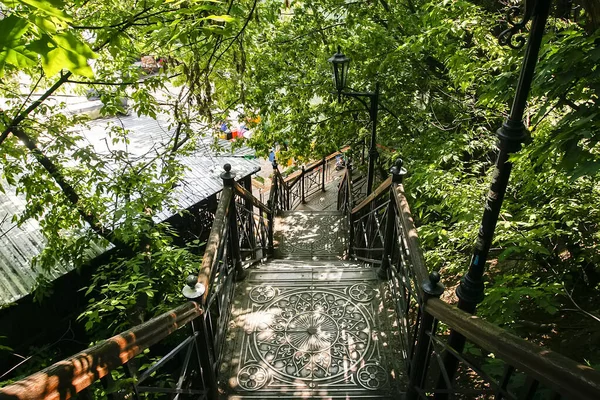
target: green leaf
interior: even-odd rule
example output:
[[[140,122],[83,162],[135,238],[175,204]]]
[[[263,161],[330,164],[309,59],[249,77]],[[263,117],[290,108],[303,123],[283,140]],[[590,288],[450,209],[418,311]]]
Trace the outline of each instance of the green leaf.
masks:
[[[229,15],[210,15],[208,16],[200,19],[203,20],[212,20],[218,22],[232,22],[236,19]]]
[[[72,17],[68,15],[62,10],[58,7],[62,7],[62,3],[57,1],[41,0],[17,0],[20,2],[34,8],[39,10],[50,16],[55,17],[63,21],[72,22]]]
[[[74,73],[87,77],[93,77],[93,72],[90,66],[88,65],[87,60],[96,57],[95,53],[91,50],[89,46],[81,41],[69,32],[65,32],[51,37],[44,34],[41,39],[32,43],[29,48],[36,50],[41,56],[43,69],[47,76],[53,76],[61,70],[66,69]]]
[[[15,44],[25,33],[30,28],[30,22],[13,14],[1,20],[0,21],[0,48],[6,48],[11,46]]]
[[[15,46],[17,47],[10,48],[0,52],[0,75],[2,75],[4,71],[6,64],[12,65],[18,68],[23,68],[32,66],[37,63],[37,55],[33,52],[29,51],[25,46]]]

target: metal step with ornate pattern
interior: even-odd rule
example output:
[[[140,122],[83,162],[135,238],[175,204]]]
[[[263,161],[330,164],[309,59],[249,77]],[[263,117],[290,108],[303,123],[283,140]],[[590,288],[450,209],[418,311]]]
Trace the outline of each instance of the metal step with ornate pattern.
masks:
[[[256,269],[249,270],[248,277],[236,289],[220,375],[220,392],[223,399],[270,399],[275,398],[298,399],[314,398],[325,399],[402,399],[404,368],[402,362],[401,347],[394,324],[395,319],[393,307],[385,303],[386,284],[378,279],[373,269],[352,265],[342,261],[316,262],[290,260],[288,268],[283,269],[288,260],[273,260]]]

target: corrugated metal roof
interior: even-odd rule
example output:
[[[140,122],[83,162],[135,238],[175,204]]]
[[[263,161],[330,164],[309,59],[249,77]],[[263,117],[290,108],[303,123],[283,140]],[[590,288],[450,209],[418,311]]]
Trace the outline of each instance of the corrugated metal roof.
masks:
[[[19,227],[12,223],[12,216],[21,214],[25,209],[26,201],[24,195],[19,195],[5,182],[1,182],[7,193],[0,193],[0,221],[4,221],[0,226],[0,305],[13,302],[29,294],[33,290],[37,278],[42,272],[31,267],[31,260],[42,251],[46,243],[37,221],[29,220]],[[188,208],[219,192],[222,188],[221,172],[225,163],[229,163],[239,179],[258,171],[260,167],[257,161],[245,159],[244,156],[253,155],[253,150],[242,147],[231,151],[231,144],[224,140],[218,140],[218,144],[223,150],[219,152],[209,146],[213,142],[213,138],[203,138],[199,144],[198,150],[194,155],[181,158],[182,162],[188,167],[180,184],[173,192],[179,209],[165,210],[154,216],[155,221],[165,221],[178,212]],[[93,121],[91,128],[84,133],[87,140],[94,145],[99,152],[108,152],[106,127],[112,123],[120,123],[130,131],[130,142],[126,149],[132,154],[141,156],[150,150],[167,144],[172,132],[165,121],[156,121],[150,118],[126,117],[117,120]],[[71,271],[74,267],[60,265],[46,276],[53,280]]]
[[[180,210],[164,210],[152,219],[162,221],[166,220],[182,209],[186,209],[211,196],[216,193],[220,192],[223,186],[223,182],[220,175],[223,171],[223,167],[227,162],[232,166],[232,170],[236,175],[236,179],[240,179],[261,170],[259,164],[256,160],[248,160],[240,157],[228,156],[215,156],[211,157],[199,156],[181,157],[182,162],[187,168],[183,178],[178,186],[174,189],[174,195]]]
[[[164,148],[172,146],[172,141],[175,131],[175,127],[170,126],[170,122],[165,119],[158,118],[157,120],[147,117],[127,116],[116,119],[108,119],[96,120],[89,123],[90,128],[78,128],[84,136],[95,148],[98,153],[104,154],[111,150],[123,150],[134,156],[142,156],[154,150],[159,151]],[[233,142],[214,137],[210,131],[199,137],[194,155],[211,157],[218,156],[246,157],[255,155],[255,151],[245,146],[232,146]],[[129,144],[114,144],[108,139],[107,130],[114,126],[119,127],[130,131],[128,135]],[[198,130],[203,129],[198,126]]]
[[[1,182],[7,193],[0,195],[0,218],[4,221],[0,226],[0,304],[10,303],[30,293],[41,271],[34,269],[31,265],[31,260],[43,250],[46,241],[40,231],[39,223],[34,220],[29,220],[19,226],[12,222],[12,216],[17,215],[25,210],[25,198],[21,195],[16,195],[14,188],[8,186],[6,182]],[[55,279],[71,270],[63,266],[58,266],[47,277],[51,279]]]

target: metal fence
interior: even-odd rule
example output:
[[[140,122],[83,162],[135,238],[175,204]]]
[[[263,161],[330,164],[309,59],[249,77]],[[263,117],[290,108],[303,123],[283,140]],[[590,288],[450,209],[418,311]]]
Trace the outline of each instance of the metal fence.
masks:
[[[439,299],[444,290],[437,272],[428,273],[417,233],[404,192],[402,177],[406,172],[399,164],[392,169],[392,178],[386,181],[360,204],[352,207],[348,181],[343,179],[338,198],[338,210],[351,210],[349,217],[352,223],[351,256],[379,268],[378,275],[387,281],[388,296],[394,304],[397,319],[395,325],[401,339],[403,359],[408,376],[407,399],[600,399],[600,374],[591,368],[577,363],[565,357],[521,339],[490,323],[466,313]],[[458,351],[447,341],[453,331],[464,336],[467,341],[464,351]]]

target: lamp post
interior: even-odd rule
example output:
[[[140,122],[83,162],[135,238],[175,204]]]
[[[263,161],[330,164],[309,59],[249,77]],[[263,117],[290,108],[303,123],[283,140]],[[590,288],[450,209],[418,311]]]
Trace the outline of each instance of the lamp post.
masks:
[[[372,127],[369,154],[369,163],[367,181],[367,196],[372,193],[373,185],[375,161],[379,155],[376,146],[376,133],[378,112],[379,100],[379,84],[376,82],[375,92],[365,92],[345,91],[350,60],[350,58],[346,57],[341,51],[340,45],[338,51],[328,60],[332,65],[334,82],[339,101],[341,101],[341,96],[343,95],[357,99],[364,105],[369,113]],[[369,98],[369,105],[363,99],[363,98]]]
[[[530,135],[523,122],[526,102],[528,98],[550,9],[551,0],[526,0],[523,19],[515,23],[512,16],[520,8],[512,6],[509,10],[509,23],[511,27],[500,34],[499,41],[501,45],[507,45],[515,49],[520,48],[526,43],[522,36],[515,36],[531,21],[531,27],[514,99],[509,116],[497,131],[499,151],[497,157],[493,177],[487,197],[482,219],[473,253],[468,270],[456,290],[458,300],[458,308],[474,315],[477,305],[484,300],[484,273],[487,259],[512,169],[511,154],[518,152]],[[437,386],[441,391],[435,395],[435,400],[444,400],[449,397],[447,383],[452,381],[458,366],[458,358],[448,351],[444,357],[445,376],[440,374]],[[448,345],[455,353],[462,353],[466,340],[463,335],[453,330],[448,337]]]

